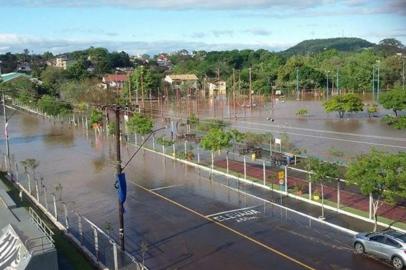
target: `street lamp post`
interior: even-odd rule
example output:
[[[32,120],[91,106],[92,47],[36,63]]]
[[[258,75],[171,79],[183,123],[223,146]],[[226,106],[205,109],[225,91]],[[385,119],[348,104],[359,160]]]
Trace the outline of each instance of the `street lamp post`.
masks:
[[[296,67],[296,86],[297,100],[299,100],[299,95],[300,97],[299,90],[299,69],[300,68]]]
[[[377,100],[379,100],[380,92],[380,60],[378,60],[376,61],[377,65]]]
[[[326,86],[326,96],[328,99],[329,91],[329,71],[326,72],[327,77]]]
[[[337,95],[340,91],[339,84],[339,69],[337,66],[336,75],[336,83]]]
[[[405,60],[404,62],[405,57],[403,55],[402,60],[402,71],[403,69],[402,74],[402,89],[405,90]]]

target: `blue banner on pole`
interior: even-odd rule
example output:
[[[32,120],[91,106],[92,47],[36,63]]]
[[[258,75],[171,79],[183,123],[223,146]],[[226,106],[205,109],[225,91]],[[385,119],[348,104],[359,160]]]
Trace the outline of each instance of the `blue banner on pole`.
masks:
[[[117,174],[118,192],[119,202],[123,205],[126,200],[126,198],[127,188],[125,175],[126,174],[122,173],[118,175]]]

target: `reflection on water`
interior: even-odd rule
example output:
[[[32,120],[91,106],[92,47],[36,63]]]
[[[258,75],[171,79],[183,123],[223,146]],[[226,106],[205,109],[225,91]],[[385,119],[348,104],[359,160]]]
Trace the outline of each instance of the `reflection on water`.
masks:
[[[55,126],[53,125],[50,129],[44,137],[43,135],[43,140],[45,144],[53,145],[58,144],[62,145],[66,147],[69,147],[73,145],[75,137],[72,129],[67,129],[66,127],[60,126]]]
[[[329,120],[325,120],[325,126],[329,128],[329,130],[340,132],[347,131],[355,132],[360,129],[361,129],[362,125],[363,125],[362,122],[357,119],[344,119],[340,120],[333,121]]]

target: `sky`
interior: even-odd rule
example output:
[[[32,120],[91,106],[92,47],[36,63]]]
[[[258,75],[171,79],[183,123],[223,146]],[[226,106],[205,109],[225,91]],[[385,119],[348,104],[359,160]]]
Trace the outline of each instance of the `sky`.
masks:
[[[339,37],[358,37],[376,43],[385,38],[396,38],[406,45],[406,0],[8,0],[0,0],[0,53],[10,52],[21,52],[26,48],[35,53],[47,51],[59,53],[91,47],[105,47],[110,50],[125,51],[131,54],[169,52],[183,49],[192,50],[264,49],[279,51],[286,49],[304,40],[311,39]]]

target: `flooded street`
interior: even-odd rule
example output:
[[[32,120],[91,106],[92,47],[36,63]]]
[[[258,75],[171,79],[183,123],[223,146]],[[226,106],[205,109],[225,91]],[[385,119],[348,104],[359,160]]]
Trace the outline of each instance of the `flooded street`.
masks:
[[[340,119],[336,113],[325,113],[322,104],[325,100],[321,97],[306,96],[301,100],[297,101],[294,97],[269,99],[257,97],[253,99],[253,109],[249,108],[248,98],[236,98],[235,104],[231,97],[228,101],[224,96],[206,100],[201,99],[195,100],[184,98],[179,101],[169,101],[163,104],[159,102],[151,103],[145,102],[146,111],[157,118],[168,117],[172,119],[185,119],[194,113],[201,119],[221,119],[230,122],[232,126],[240,130],[261,133],[269,133],[278,138],[285,137],[298,148],[305,151],[309,154],[319,156],[328,159],[334,158],[332,152],[339,150],[343,160],[348,160],[358,154],[369,151],[372,147],[385,151],[395,152],[400,151],[406,151],[406,132],[388,126],[377,117],[369,117],[366,111],[344,115],[344,119]],[[394,113],[379,106],[379,111],[374,116],[381,116]],[[303,108],[308,110],[308,116],[298,117],[295,112]],[[373,104],[371,96],[362,96],[365,104]]]
[[[129,190],[125,207],[126,246],[130,253],[140,259],[140,248],[142,241],[148,244],[145,262],[149,269],[222,269],[226,266],[233,269],[267,269],[270,262],[275,267],[281,269],[293,269],[314,267],[320,269],[359,269],[367,266],[371,269],[385,269],[385,264],[366,258],[353,255],[350,235],[283,209],[269,201],[245,193],[251,186],[234,183],[221,184],[226,180],[217,179],[213,182],[207,173],[147,151],[141,151],[126,170]],[[29,158],[35,158],[39,163],[36,173],[39,178],[43,177],[48,190],[55,192],[72,209],[87,217],[116,238],[118,216],[116,191],[114,187],[115,157],[114,144],[112,140],[103,136],[95,136],[94,131],[58,124],[18,111],[9,122],[10,150],[15,160],[20,161]],[[135,149],[132,145],[124,144],[121,152],[124,163]],[[282,251],[290,256],[281,256],[274,249]],[[1,146],[4,154],[4,143],[2,139]],[[219,224],[211,222],[215,219]]]

